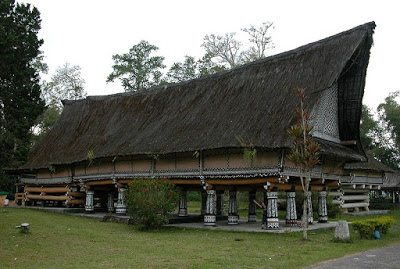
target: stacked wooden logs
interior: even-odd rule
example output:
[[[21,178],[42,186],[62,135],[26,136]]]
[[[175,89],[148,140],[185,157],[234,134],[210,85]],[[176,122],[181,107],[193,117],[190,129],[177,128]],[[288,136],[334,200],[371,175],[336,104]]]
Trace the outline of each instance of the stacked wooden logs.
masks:
[[[25,188],[25,194],[24,192],[25,201],[62,201],[66,205],[85,205],[85,192],[77,192],[77,187],[68,185],[41,186],[35,185],[27,185]]]

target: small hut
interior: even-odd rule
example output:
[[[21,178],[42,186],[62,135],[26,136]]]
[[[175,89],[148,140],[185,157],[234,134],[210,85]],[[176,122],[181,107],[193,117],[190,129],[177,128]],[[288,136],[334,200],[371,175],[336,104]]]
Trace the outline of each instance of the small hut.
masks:
[[[341,187],[354,171],[345,168],[348,163],[366,162],[367,158],[360,143],[359,130],[362,100],[375,23],[371,22],[316,42],[223,72],[181,83],[158,87],[144,91],[101,96],[90,96],[83,100],[64,101],[64,109],[60,118],[53,128],[30,152],[29,161],[19,169],[21,194],[24,203],[58,203],[69,206],[84,205],[86,212],[93,212],[97,200],[108,204],[108,210],[121,214],[126,214],[124,195],[128,182],[141,177],[166,177],[183,190],[179,213],[183,216],[187,214],[186,191],[202,192],[204,221],[206,225],[214,225],[217,215],[223,213],[223,192],[229,192],[228,224],[237,224],[238,220],[236,196],[238,190],[248,192],[249,202],[248,221],[255,221],[255,206],[252,202],[257,192],[263,192],[269,209],[268,222],[269,228],[277,228],[277,191],[286,191],[288,204],[287,225],[295,225],[297,217],[293,208],[295,189],[300,189],[300,170],[286,158],[293,144],[286,130],[294,123],[294,112],[300,101],[294,90],[300,87],[306,89],[306,107],[311,113],[311,118],[314,128],[313,137],[323,148],[320,162],[312,172],[311,190],[318,191],[321,202],[320,221],[326,221],[326,189]],[[361,181],[356,184],[356,189],[364,185],[369,190],[379,188],[380,181]],[[251,158],[243,158],[246,150],[254,151]]]

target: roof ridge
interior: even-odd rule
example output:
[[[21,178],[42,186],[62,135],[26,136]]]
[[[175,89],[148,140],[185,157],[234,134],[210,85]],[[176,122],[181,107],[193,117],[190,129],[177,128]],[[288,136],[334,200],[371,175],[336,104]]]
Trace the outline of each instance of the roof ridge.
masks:
[[[368,33],[372,34],[376,26],[375,21],[369,22],[342,32],[333,35],[320,40],[315,41],[301,46],[288,51],[269,56],[252,62],[241,65],[228,70],[223,71],[213,74],[189,80],[176,83],[169,84],[167,85],[157,86],[144,90],[132,92],[126,92],[118,93],[107,95],[97,95],[89,96],[84,99],[74,100],[61,100],[64,106],[72,103],[79,102],[86,100],[92,101],[99,101],[111,98],[115,98],[122,97],[140,95],[150,95],[156,92],[174,88],[179,87],[185,85],[194,81],[200,81],[205,79],[218,78],[226,75],[230,73],[240,72],[240,70],[261,64],[266,62],[280,60],[291,57],[300,53],[305,52],[313,48],[317,45],[330,41],[358,30],[365,29]]]

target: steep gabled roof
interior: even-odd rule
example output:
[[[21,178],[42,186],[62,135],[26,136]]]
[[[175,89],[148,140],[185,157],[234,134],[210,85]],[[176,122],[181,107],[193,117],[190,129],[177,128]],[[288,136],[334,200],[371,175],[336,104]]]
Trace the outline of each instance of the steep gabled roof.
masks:
[[[375,24],[372,22],[314,43],[224,72],[182,83],[152,89],[140,92],[91,97],[77,101],[64,101],[65,108],[59,120],[45,138],[37,143],[31,152],[28,162],[21,168],[36,168],[47,167],[51,164],[69,164],[87,159],[87,151],[93,150],[95,157],[102,157],[141,154],[159,154],[241,146],[235,136],[240,136],[257,147],[272,148],[290,147],[292,143],[287,134],[287,130],[293,122],[294,109],[300,101],[294,90],[299,87],[306,88],[307,100],[307,107],[311,110],[321,96],[321,92],[338,82],[339,102],[339,117],[340,135],[342,140],[359,140],[358,128],[366,72]],[[354,152],[357,159],[361,158]]]

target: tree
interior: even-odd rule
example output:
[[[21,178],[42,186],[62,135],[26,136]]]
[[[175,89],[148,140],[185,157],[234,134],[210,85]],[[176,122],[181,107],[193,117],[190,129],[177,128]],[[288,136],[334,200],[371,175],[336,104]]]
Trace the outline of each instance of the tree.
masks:
[[[399,92],[389,94],[384,103],[381,103],[378,107],[378,120],[374,120],[374,115],[371,110],[367,106],[363,105],[362,110],[362,115],[360,125],[360,140],[365,150],[386,165],[392,168],[399,169],[400,159],[400,147],[399,143],[400,119],[400,106],[396,100]]]
[[[174,83],[188,80],[193,79],[198,77],[198,62],[196,62],[195,58],[191,56],[185,56],[185,59],[183,63],[178,62],[173,64],[167,73],[167,81],[170,83]]]
[[[200,59],[196,61],[194,57],[190,56],[185,56],[185,59],[183,63],[178,62],[173,64],[167,73],[166,78],[166,83],[175,83],[189,80],[201,77],[219,72],[225,70],[224,67],[214,63],[207,54]]]
[[[360,136],[361,144],[363,145],[364,149],[369,150],[373,149],[375,147],[375,143],[377,132],[379,132],[378,122],[375,120],[370,108],[363,104],[362,107],[362,114],[360,124]]]
[[[249,62],[264,58],[266,57],[266,50],[274,47],[272,41],[272,37],[268,35],[268,30],[275,25],[271,22],[263,22],[261,26],[257,28],[251,24],[249,28],[243,28],[242,30],[250,36],[249,41],[251,44],[250,48],[245,52],[244,51],[243,56],[246,60],[246,62]]]
[[[400,105],[395,98],[399,98],[400,92],[395,91],[397,92],[390,93],[388,97],[385,98],[385,102],[379,105],[377,111],[378,111],[379,123],[381,131],[378,133],[377,146],[373,150],[374,155],[379,159],[385,164],[393,168],[399,168],[400,164]]]
[[[308,123],[311,115],[304,107],[304,103],[306,97],[304,89],[298,89],[298,94],[300,98],[300,107],[297,108],[295,113],[296,117],[296,123],[289,128],[288,132],[294,143],[294,146],[287,158],[294,163],[300,169],[300,179],[304,195],[303,204],[302,227],[303,225],[303,239],[307,239],[308,216],[307,209],[311,207],[308,204],[309,190],[311,179],[311,172],[313,168],[319,161],[319,159],[321,148],[318,143],[311,139],[311,134],[313,127]]]
[[[85,82],[81,75],[81,70],[80,66],[76,65],[71,66],[68,62],[62,66],[58,67],[49,82],[44,81],[42,84],[42,91],[41,98],[46,102],[46,109],[37,119],[35,123],[34,133],[35,135],[34,140],[35,142],[39,140],[51,129],[58,119],[63,109],[62,100],[68,99],[69,100],[76,100],[85,98],[87,94],[84,88]]]
[[[86,92],[84,88],[85,81],[81,75],[81,70],[80,66],[76,65],[70,66],[70,63],[66,63],[62,66],[57,68],[54,75],[51,78],[51,82],[45,83],[42,89],[42,99],[45,100],[47,106],[57,107],[61,111],[63,106],[61,101],[66,99],[71,100],[76,100],[81,99],[86,97]]]
[[[206,54],[213,58],[217,58],[220,64],[228,64],[228,68],[232,68],[243,63],[242,55],[240,51],[242,43],[235,38],[236,33],[227,33],[223,36],[213,34],[204,36],[204,41],[202,45],[206,51]]]
[[[246,49],[242,49],[242,43],[236,37],[236,33],[227,33],[223,36],[213,34],[204,36],[202,47],[206,50],[206,54],[212,59],[216,59],[218,63],[226,68],[232,68],[242,64],[260,59],[265,57],[267,49],[273,48],[272,38],[268,34],[269,30],[274,27],[272,22],[264,22],[259,28],[252,25],[250,27],[241,29],[244,32],[249,35],[250,48]]]
[[[117,54],[112,56],[113,61],[114,59],[113,72],[107,77],[107,82],[112,82],[118,78],[121,82],[126,92],[131,91],[137,91],[147,89],[160,84],[162,76],[161,70],[165,68],[164,62],[164,57],[160,56],[150,56],[153,52],[158,50],[158,47],[150,44],[146,41],[142,40],[131,48],[128,53],[120,55]]]
[[[205,54],[202,58],[198,60],[198,65],[197,63],[198,71],[198,76],[201,77],[217,73],[223,71],[227,70],[227,68],[225,66],[214,63],[211,56],[207,54]]]
[[[39,11],[34,7],[28,4],[16,4],[11,0],[4,0],[0,2],[0,153],[0,169],[8,167],[17,167],[26,161],[27,155],[30,148],[32,135],[30,130],[36,119],[42,112],[44,108],[44,103],[40,97],[39,69],[37,60],[40,60],[40,50],[43,40],[38,38],[38,33],[40,29],[41,20]],[[13,191],[14,181],[10,179],[2,173],[0,173],[0,189]]]

